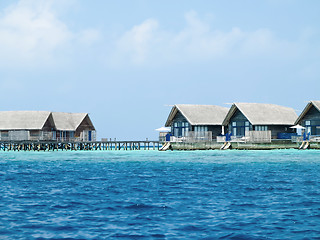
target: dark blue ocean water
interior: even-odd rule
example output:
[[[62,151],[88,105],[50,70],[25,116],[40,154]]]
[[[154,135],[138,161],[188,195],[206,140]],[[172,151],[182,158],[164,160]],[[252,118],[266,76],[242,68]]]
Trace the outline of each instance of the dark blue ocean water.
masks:
[[[293,150],[271,151],[231,151],[160,152],[156,151],[70,152],[0,152],[0,239],[320,239],[320,151],[303,151]]]

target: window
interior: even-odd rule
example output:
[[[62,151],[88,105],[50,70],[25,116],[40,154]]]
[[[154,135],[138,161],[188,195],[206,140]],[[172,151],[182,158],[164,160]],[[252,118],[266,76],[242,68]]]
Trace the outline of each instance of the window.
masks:
[[[233,134],[233,136],[237,136],[237,128],[233,128],[232,136]]]
[[[208,131],[208,127],[206,126],[195,126],[194,129],[195,132],[207,132]]]
[[[38,137],[40,133],[39,131],[30,131],[30,137]]]
[[[268,129],[268,127],[266,126],[255,126],[255,130],[258,131],[267,131]]]
[[[305,122],[306,132],[311,134],[312,135],[320,135],[320,120],[306,120]]]
[[[173,125],[173,135],[176,137],[186,137],[188,135],[189,127],[189,123],[187,122],[174,122]]]
[[[74,138],[74,132],[73,131],[68,133],[71,134],[69,136],[70,138]]]
[[[249,132],[250,130],[250,123],[251,122],[247,121],[245,123],[245,132]]]
[[[1,131],[1,137],[9,137],[9,132],[7,131]]]
[[[174,134],[174,136],[178,137],[179,135],[179,128],[175,127],[173,132]]]
[[[232,135],[235,136],[245,136],[245,133],[251,130],[252,128],[252,126],[249,121],[233,121],[235,122],[231,122],[231,127]]]

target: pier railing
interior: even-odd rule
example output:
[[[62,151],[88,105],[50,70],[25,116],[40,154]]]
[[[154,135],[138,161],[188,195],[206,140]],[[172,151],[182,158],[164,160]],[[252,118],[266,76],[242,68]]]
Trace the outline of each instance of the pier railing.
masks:
[[[74,151],[83,150],[91,151],[96,150],[111,150],[115,151],[120,150],[159,150],[162,145],[162,143],[158,141],[148,141],[150,140],[142,141],[92,141],[88,142],[80,141],[82,142],[66,141],[31,141],[0,141],[0,150],[7,151],[61,151],[70,150]]]

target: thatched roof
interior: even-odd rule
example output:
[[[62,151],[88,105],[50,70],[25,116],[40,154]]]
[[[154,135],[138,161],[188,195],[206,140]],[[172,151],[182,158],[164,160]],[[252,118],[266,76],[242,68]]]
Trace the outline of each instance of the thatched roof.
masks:
[[[49,117],[51,113],[48,111],[3,111],[1,112],[0,113],[0,130],[41,130]]]
[[[313,105],[320,113],[320,101],[310,101],[306,106],[302,112],[296,120],[295,122],[295,126],[296,124],[300,124],[302,119],[308,112],[311,108]]]
[[[56,127],[56,130],[61,131],[76,131],[76,130],[84,120],[86,117],[90,121],[90,125],[92,125],[92,129],[94,129],[90,119],[89,118],[87,113],[72,113],[56,112],[52,112],[53,119]]]
[[[320,111],[320,101],[311,101],[314,106]]]
[[[87,113],[67,113],[59,112],[39,111],[0,111],[0,130],[42,130],[49,117],[52,116],[54,124],[52,127],[59,131],[75,131],[80,125],[91,130],[95,130],[95,129]]]
[[[295,120],[297,119],[297,115],[294,109],[277,105],[272,104],[252,103],[234,103],[230,109],[224,121],[223,120],[223,125],[227,126],[229,122],[234,113],[238,110],[245,116],[252,125],[294,125]]]
[[[174,105],[169,115],[165,125],[167,127],[171,125],[172,121],[177,113],[179,111],[187,120],[191,125],[222,125],[222,123],[228,111],[228,108],[212,105],[198,105],[180,104],[176,104],[178,105]]]

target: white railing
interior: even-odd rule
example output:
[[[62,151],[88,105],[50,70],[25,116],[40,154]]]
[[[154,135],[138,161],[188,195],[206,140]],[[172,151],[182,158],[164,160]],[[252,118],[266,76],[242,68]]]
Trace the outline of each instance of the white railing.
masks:
[[[226,136],[218,136],[217,135],[216,140],[218,143],[222,143],[226,142]]]
[[[245,136],[231,136],[231,142],[248,142],[249,138]]]
[[[292,136],[291,139],[292,142],[302,142],[303,140],[303,136]]]
[[[10,131],[8,132],[8,136],[9,140],[13,141],[24,140],[28,140],[29,138],[29,131],[21,130],[17,130],[19,131]]]
[[[304,141],[304,137],[302,136],[297,135],[299,136],[292,136],[291,139],[292,142],[302,142]],[[308,141],[313,142],[320,142],[320,136],[316,135],[317,136],[310,136]]]
[[[253,143],[264,143],[271,142],[271,131],[247,131],[245,135],[246,136],[231,136],[230,141],[233,142],[237,142],[248,143],[246,142]],[[226,136],[217,136],[217,142],[225,142],[226,140]]]
[[[310,142],[320,142],[320,136],[310,136]]]
[[[269,130],[267,131],[249,131],[248,134],[248,142],[257,143],[270,143],[271,141],[271,131]]]
[[[184,137],[180,137],[180,138],[173,136],[170,137],[170,142],[185,142],[186,140],[186,138]]]
[[[55,140],[55,134],[52,132],[47,131],[43,131],[39,133],[41,134],[40,135],[38,139],[41,140]]]
[[[96,141],[96,133],[95,131],[91,131],[91,136],[88,131],[84,131],[82,132],[80,137],[76,137],[56,136],[56,132],[52,131],[36,131],[38,132],[32,131],[20,130],[18,131],[8,131],[4,133],[0,131],[0,141],[53,141],[65,141],[63,142],[70,141],[74,142],[87,141]]]
[[[166,140],[166,134],[167,136],[168,132],[159,132],[159,141],[161,142],[165,142]]]
[[[56,138],[55,140],[59,142],[79,142],[83,141],[81,138],[77,137],[56,137]]]
[[[187,142],[208,142],[212,141],[212,131],[189,131],[187,136],[186,139]]]
[[[189,131],[187,135],[188,136],[177,138],[179,137],[172,136],[170,137],[170,141],[173,142],[208,142],[212,141],[212,132],[210,131],[200,131],[202,132],[194,131]]]

